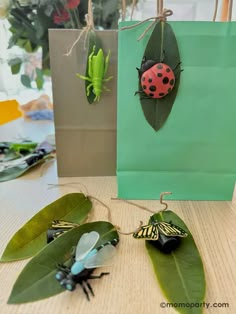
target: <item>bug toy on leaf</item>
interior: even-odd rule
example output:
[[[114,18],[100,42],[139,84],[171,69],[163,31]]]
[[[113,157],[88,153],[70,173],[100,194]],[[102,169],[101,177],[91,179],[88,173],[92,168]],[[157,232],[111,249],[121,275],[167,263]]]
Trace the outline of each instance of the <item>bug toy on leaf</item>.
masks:
[[[149,98],[159,99],[164,97],[172,91],[175,85],[176,79],[176,75],[175,70],[179,67],[180,63],[173,69],[168,65],[162,62],[158,62],[153,60],[147,60],[145,56],[142,61],[141,68],[137,68],[139,76],[140,83],[142,90],[135,93],[135,94],[144,92]]]
[[[102,90],[111,91],[103,85],[105,81],[106,82],[110,81],[113,77],[114,76],[110,76],[106,78],[105,77],[107,73],[109,65],[110,55],[110,50],[105,58],[104,53],[102,49],[100,48],[97,53],[95,53],[96,49],[96,46],[93,46],[93,49],[91,53],[88,58],[88,63],[87,70],[88,76],[84,76],[78,73],[76,75],[77,77],[89,82],[89,83],[86,88],[86,92],[87,98],[92,92],[95,96],[94,101],[99,101],[102,93]]]
[[[75,250],[75,254],[72,255],[70,266],[62,265],[59,264],[57,267],[57,272],[55,276],[58,281],[62,287],[69,291],[75,290],[77,284],[81,285],[82,288],[88,300],[89,300],[89,291],[93,297],[94,293],[92,288],[88,281],[90,279],[97,279],[110,273],[104,272],[99,275],[92,275],[92,272],[98,267],[106,266],[111,260],[114,256],[116,252],[115,246],[118,242],[118,239],[113,239],[112,241],[108,241],[96,248],[94,248],[98,241],[101,235],[95,231],[83,234],[80,239]]]

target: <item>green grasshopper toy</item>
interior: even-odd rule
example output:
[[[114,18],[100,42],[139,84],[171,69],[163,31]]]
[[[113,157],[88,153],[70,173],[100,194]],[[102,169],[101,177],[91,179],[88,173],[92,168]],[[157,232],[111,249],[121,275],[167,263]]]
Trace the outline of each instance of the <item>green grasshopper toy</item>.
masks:
[[[95,97],[94,101],[99,101],[102,92],[102,88],[107,91],[111,91],[104,86],[103,87],[103,83],[109,81],[114,77],[112,76],[105,78],[108,69],[110,56],[110,50],[107,55],[105,59],[104,55],[103,50],[100,48],[95,56],[95,46],[93,46],[93,50],[89,56],[88,61],[88,77],[80,75],[81,74],[77,73],[76,76],[86,81],[92,82],[87,86],[86,90],[87,96],[89,96],[91,91],[91,87],[93,87],[92,92],[94,93]]]

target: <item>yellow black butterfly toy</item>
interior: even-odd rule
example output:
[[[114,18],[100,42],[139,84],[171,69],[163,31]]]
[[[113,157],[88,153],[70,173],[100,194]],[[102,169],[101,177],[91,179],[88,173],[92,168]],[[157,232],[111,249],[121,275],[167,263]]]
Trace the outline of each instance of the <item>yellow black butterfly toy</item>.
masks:
[[[181,228],[177,226],[171,222],[161,221],[155,220],[154,215],[150,217],[150,221],[148,225],[143,226],[137,231],[132,234],[135,239],[144,239],[148,240],[156,247],[160,250],[165,253],[169,253],[173,250],[177,248],[180,243],[180,238],[187,237],[188,234]]]
[[[71,229],[79,226],[79,224],[62,220],[53,220],[52,223],[51,228],[47,230],[47,243],[49,243],[60,236],[67,231]]]

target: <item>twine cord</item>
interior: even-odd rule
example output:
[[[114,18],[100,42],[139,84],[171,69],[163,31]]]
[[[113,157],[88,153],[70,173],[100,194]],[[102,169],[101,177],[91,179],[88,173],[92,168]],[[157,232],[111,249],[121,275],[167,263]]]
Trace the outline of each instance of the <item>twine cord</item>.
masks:
[[[79,185],[83,187],[85,191],[85,193],[77,188],[75,187],[77,191],[84,193],[87,198],[92,199],[96,201],[102,205],[103,207],[107,209],[107,212],[108,222],[112,223],[111,209],[102,201],[98,199],[98,198],[94,196],[89,194],[88,191],[87,187],[83,183],[77,182],[67,182],[69,183],[61,184],[48,184],[49,188],[62,187],[68,186],[71,185]]]
[[[173,15],[173,11],[169,9],[164,9],[162,14],[161,14],[157,16],[148,18],[142,21],[130,26],[125,26],[120,29],[123,30],[127,30],[135,28],[143,24],[148,21],[153,20],[153,21],[144,31],[139,37],[137,40],[140,41],[146,34],[156,23],[158,21],[163,21],[165,22],[169,16]]]
[[[64,54],[65,56],[69,56],[71,55],[74,48],[80,40],[85,33],[84,45],[84,49],[86,49],[86,43],[89,32],[95,30],[94,25],[93,13],[92,6],[92,0],[88,0],[88,12],[85,16],[86,26],[84,27],[82,31],[72,45],[68,52],[69,53]]]
[[[103,202],[97,198],[91,195],[87,195],[87,197],[96,201],[102,205],[103,207],[107,209],[107,213],[108,221],[109,222],[112,224],[111,209]]]
[[[149,212],[153,214],[156,214],[164,211],[168,208],[168,204],[162,200],[164,195],[168,195],[173,194],[170,192],[162,192],[160,196],[160,203],[166,207],[158,211],[154,211],[141,205],[134,203],[134,202],[119,198],[111,198],[111,200],[119,200],[129,204],[132,205],[136,206],[136,207]],[[119,233],[125,235],[129,235],[140,231],[143,226],[143,222],[141,221],[140,220],[140,225],[135,230],[127,232],[121,232],[119,227],[116,226],[118,230]]]
[[[218,8],[218,0],[215,0],[215,4],[213,18],[213,22],[215,22],[217,14]]]
[[[131,21],[133,18],[134,10],[137,4],[137,0],[132,0],[131,14],[130,19]]]

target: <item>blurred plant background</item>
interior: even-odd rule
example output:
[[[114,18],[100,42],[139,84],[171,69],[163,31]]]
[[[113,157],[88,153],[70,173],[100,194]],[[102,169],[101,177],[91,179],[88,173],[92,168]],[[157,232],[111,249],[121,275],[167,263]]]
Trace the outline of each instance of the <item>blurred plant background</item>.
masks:
[[[33,72],[20,75],[22,84],[28,87],[32,87],[32,80],[36,83],[37,88],[41,89],[43,86],[45,75],[50,75],[49,43],[48,38],[48,28],[82,29],[85,25],[85,16],[88,11],[88,0],[1,0],[0,11],[0,17],[7,17],[10,24],[11,37],[9,43],[9,48],[17,46],[24,50],[26,53],[23,58],[18,56],[8,61],[13,74],[19,74],[22,64],[31,64],[35,64]],[[121,15],[122,7],[128,6],[138,1],[130,0],[93,0],[93,6],[94,24],[96,29],[116,29]],[[41,49],[41,57],[34,58],[33,54]]]

